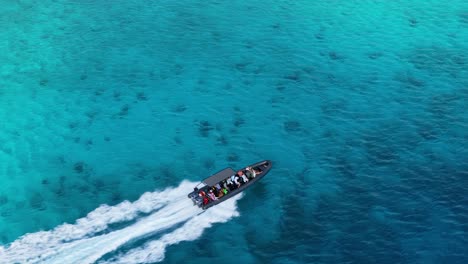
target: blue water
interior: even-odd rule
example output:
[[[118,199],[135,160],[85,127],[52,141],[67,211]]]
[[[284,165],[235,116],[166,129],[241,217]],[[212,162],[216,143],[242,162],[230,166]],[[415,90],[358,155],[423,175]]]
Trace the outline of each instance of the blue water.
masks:
[[[468,263],[468,3],[461,0],[367,1],[166,1],[80,1],[68,0],[20,1],[6,0],[0,7],[0,245],[0,263],[321,263]],[[184,197],[199,180],[227,166],[238,168],[263,159],[271,159],[275,165],[269,175],[242,195],[202,213]]]

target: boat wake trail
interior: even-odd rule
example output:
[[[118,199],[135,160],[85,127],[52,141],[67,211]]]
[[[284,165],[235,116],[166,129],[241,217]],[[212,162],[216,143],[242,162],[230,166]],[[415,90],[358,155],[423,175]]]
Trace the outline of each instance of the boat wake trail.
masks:
[[[170,188],[160,192],[145,193],[136,201],[132,203],[126,201],[114,206],[103,205],[91,212],[86,217],[77,220],[75,224],[63,224],[50,231],[43,231],[25,235],[4,248],[0,246],[0,263],[145,263],[157,262],[163,260],[166,247],[184,241],[191,241],[200,237],[204,229],[208,228],[214,223],[225,222],[239,214],[236,209],[236,201],[242,197],[239,195],[205,211],[193,205],[187,195],[196,183],[184,181],[177,188]]]

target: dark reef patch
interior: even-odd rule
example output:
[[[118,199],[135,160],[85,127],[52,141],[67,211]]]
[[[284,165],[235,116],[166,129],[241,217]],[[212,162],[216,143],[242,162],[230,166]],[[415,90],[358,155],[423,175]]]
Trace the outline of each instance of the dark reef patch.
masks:
[[[41,194],[36,192],[30,197],[29,204],[31,207],[37,210],[41,210],[41,211],[46,209],[46,206],[45,201],[42,195]]]
[[[66,155],[60,154],[62,155],[58,155],[56,160],[57,160],[59,164],[63,165],[67,163],[65,156]]]
[[[235,69],[239,71],[245,72],[247,69],[247,67],[252,63],[248,62],[239,62],[241,63],[236,63],[234,66]]]
[[[237,153],[232,153],[228,154],[228,155],[226,159],[229,162],[236,162],[240,160],[240,159]]]
[[[320,26],[320,28],[314,35],[315,39],[320,40],[321,40],[325,39],[326,29],[324,26]]]
[[[299,71],[295,71],[295,72],[288,74],[285,76],[283,78],[289,81],[293,81],[297,82],[301,80],[301,73]]]
[[[2,206],[8,203],[9,200],[7,196],[3,195],[0,195],[0,206]]]
[[[80,80],[82,80],[82,81],[87,79],[88,77],[88,75],[86,74],[81,74],[80,76]]]
[[[172,108],[172,112],[177,113],[181,113],[186,111],[187,110],[187,106],[183,104],[180,104]]]
[[[94,143],[92,139],[88,139],[85,144],[86,149],[89,150]]]
[[[128,115],[130,107],[128,104],[123,105],[120,109],[120,110],[118,114],[119,117],[121,118],[127,115]]]
[[[249,41],[245,41],[243,45],[246,49],[251,49],[255,48],[255,42],[248,40]]]
[[[83,173],[85,169],[85,163],[83,162],[76,162],[73,167],[74,171],[79,174]]]
[[[147,101],[148,99],[147,95],[143,92],[138,92],[136,95],[137,100],[140,101]]]
[[[234,86],[230,83],[227,83],[224,87],[225,90],[231,90],[233,87]]]
[[[244,119],[240,117],[237,117],[235,118],[233,123],[234,127],[239,127],[245,124],[245,120]]]
[[[95,121],[94,120],[98,113],[96,110],[90,110],[85,113],[85,114],[87,118],[91,121]]]
[[[277,85],[276,88],[277,91],[282,92],[286,89],[286,86],[282,85]]]
[[[229,144],[229,143],[226,137],[222,135],[218,137],[217,136],[216,143],[217,141],[217,145],[224,146],[230,145]]]
[[[48,79],[41,79],[39,82],[40,86],[47,86],[49,82]]]
[[[383,53],[381,52],[370,52],[372,53],[368,53],[367,56],[369,59],[373,59],[374,60],[379,58],[383,56]]]
[[[175,64],[173,68],[173,71],[175,75],[181,75],[184,71],[184,65],[180,64]]]
[[[460,22],[464,24],[468,24],[468,11],[463,11],[458,14],[459,20]]]
[[[118,191],[113,191],[111,195],[111,198],[112,204],[116,204],[122,201],[123,199],[121,193]]]
[[[5,217],[5,218],[9,217],[13,215],[13,211],[12,209],[8,207],[5,207],[1,209],[0,217]]]
[[[1,244],[4,245],[8,243],[9,241],[10,243],[10,239],[5,235],[1,235],[0,238]]]
[[[79,126],[79,122],[77,121],[72,121],[74,122],[69,122],[68,125],[69,129],[73,130],[77,128]]]
[[[203,162],[203,165],[205,169],[210,170],[214,168],[215,166],[215,160],[213,159],[207,158],[209,159],[205,159]]]
[[[143,180],[149,177],[150,173],[150,171],[149,169],[145,167],[140,164],[138,166],[140,169],[137,171],[135,175],[138,180]]]
[[[410,28],[411,27],[415,27],[419,24],[418,23],[417,19],[413,18],[409,18],[408,20]]]
[[[244,79],[243,81],[242,79],[242,84],[246,86],[248,86],[252,85],[252,80],[248,79]]]
[[[340,57],[336,52],[332,51],[328,53],[328,57],[332,60],[338,60]]]
[[[200,136],[204,137],[208,137],[211,130],[212,131],[214,129],[213,125],[209,122],[205,120],[203,120],[198,123],[198,131]]]
[[[119,101],[121,100],[121,92],[118,91],[114,91],[113,96],[114,100]]]
[[[181,145],[183,142],[181,138],[179,136],[175,136],[173,139],[176,144]]]
[[[93,93],[97,96],[101,96],[104,92],[104,90],[103,89],[99,89],[97,90]]]
[[[65,190],[65,186],[63,182],[60,182],[58,188],[54,188],[53,193],[54,191],[54,194],[58,197],[65,197],[66,192]]]
[[[94,179],[92,182],[93,185],[95,190],[99,192],[99,191],[103,190],[106,185],[104,181],[100,179]]]
[[[73,171],[78,174],[84,174],[85,179],[86,178],[90,176],[93,171],[92,167],[91,167],[87,164],[85,162],[79,161],[81,162],[75,162],[73,166]],[[62,182],[65,178],[63,175],[61,178]]]
[[[90,192],[90,187],[86,184],[81,184],[79,185],[75,188],[79,191],[78,192],[82,194]]]
[[[326,37],[325,36],[323,33],[319,32],[319,33],[314,34],[314,37],[318,40],[322,40]]]
[[[302,126],[300,122],[295,120],[289,120],[291,121],[287,121],[283,122],[283,129],[288,133],[293,133],[298,132],[302,130]]]
[[[424,81],[420,79],[415,77],[412,73],[408,72],[404,73],[400,73],[395,76],[395,80],[396,80],[410,87],[415,87],[420,88],[425,86],[425,85]]]

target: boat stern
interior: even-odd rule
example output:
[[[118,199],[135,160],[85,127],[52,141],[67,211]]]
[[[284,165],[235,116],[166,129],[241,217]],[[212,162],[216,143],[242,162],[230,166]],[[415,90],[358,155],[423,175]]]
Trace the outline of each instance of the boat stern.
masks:
[[[202,205],[203,200],[202,199],[198,194],[198,188],[194,188],[194,191],[188,194],[188,198],[190,198],[192,200],[193,204],[198,206],[199,207],[203,206]]]

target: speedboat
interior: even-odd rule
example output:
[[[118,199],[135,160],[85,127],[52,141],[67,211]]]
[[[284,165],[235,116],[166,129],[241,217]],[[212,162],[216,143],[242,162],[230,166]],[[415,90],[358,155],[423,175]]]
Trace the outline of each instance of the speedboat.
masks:
[[[272,166],[272,162],[268,160],[265,160],[251,165],[236,171],[229,167],[224,169],[205,179],[195,187],[193,192],[189,193],[188,196],[193,202],[197,206],[205,210],[228,199],[241,192],[261,179],[269,172]]]

